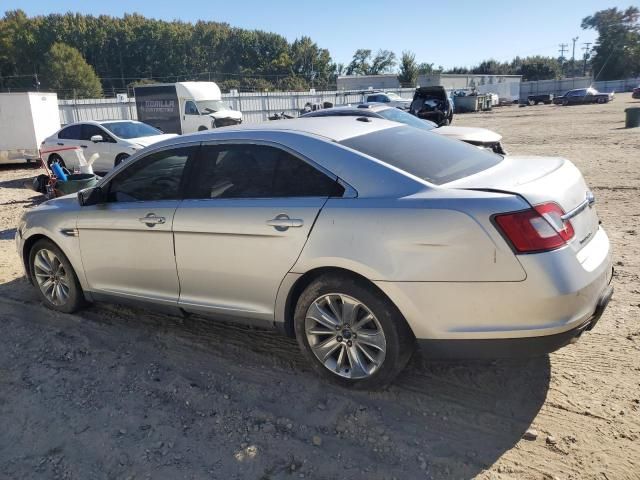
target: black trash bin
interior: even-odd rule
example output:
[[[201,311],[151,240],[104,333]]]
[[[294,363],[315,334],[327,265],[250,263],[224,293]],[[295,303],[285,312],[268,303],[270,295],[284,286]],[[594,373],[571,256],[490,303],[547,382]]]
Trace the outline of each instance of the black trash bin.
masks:
[[[640,127],[640,107],[631,107],[626,109],[625,110],[626,115],[625,128],[631,128]]]

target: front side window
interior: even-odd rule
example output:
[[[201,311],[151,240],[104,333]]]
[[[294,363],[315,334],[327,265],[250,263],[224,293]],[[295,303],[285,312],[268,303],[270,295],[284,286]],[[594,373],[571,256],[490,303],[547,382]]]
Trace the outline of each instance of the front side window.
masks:
[[[92,136],[96,135],[100,135],[103,139],[104,142],[111,142],[115,143],[115,141],[101,128],[95,125],[91,124],[83,124],[81,132],[81,140],[90,141]]]
[[[199,113],[195,103],[192,101],[187,101],[185,104],[185,114],[188,115],[199,115]]]
[[[303,160],[281,149],[264,145],[242,144],[232,145],[211,145],[202,147],[201,155],[193,171],[193,179],[188,188],[188,197],[196,199],[233,198],[257,198],[327,196],[342,194],[341,187],[336,181]]]
[[[154,153],[133,163],[122,171],[109,183],[108,192],[108,202],[115,202],[159,201],[164,200],[176,200],[181,198],[181,186],[186,162],[197,152],[197,147],[183,147]]]
[[[81,135],[81,124],[72,125],[65,128],[60,131],[58,135],[58,139],[64,139],[79,140]]]

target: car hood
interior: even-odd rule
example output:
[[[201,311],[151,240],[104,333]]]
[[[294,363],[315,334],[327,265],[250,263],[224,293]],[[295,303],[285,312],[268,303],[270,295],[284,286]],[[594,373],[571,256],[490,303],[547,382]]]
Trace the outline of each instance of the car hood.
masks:
[[[443,126],[432,130],[434,132],[449,138],[451,138],[468,142],[487,144],[493,144],[499,142],[502,138],[502,136],[495,132],[484,128],[451,126]]]
[[[215,119],[222,118],[228,118],[236,120],[242,120],[242,113],[239,111],[228,109],[224,110],[220,110],[209,114],[209,116]]]
[[[175,134],[163,134],[159,135],[156,135],[126,139],[126,141],[145,147],[164,140],[178,136]]]

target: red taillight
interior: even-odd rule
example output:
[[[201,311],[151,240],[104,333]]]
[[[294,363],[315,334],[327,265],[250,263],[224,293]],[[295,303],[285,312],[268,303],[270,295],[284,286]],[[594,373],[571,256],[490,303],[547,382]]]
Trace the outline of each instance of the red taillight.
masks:
[[[574,235],[573,227],[569,221],[563,221],[561,217],[565,214],[561,207],[555,203],[546,203],[534,207],[530,209],[511,213],[496,215],[494,218],[496,223],[518,253],[528,253],[552,250],[564,246]]]

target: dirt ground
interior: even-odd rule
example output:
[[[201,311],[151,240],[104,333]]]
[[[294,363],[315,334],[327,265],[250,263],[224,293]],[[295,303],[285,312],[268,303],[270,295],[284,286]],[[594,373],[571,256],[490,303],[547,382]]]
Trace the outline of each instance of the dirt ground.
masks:
[[[416,357],[394,386],[382,393],[352,392],[329,385],[315,376],[302,359],[295,342],[272,333],[209,322],[198,318],[180,319],[118,306],[95,305],[77,315],[58,314],[44,308],[23,276],[13,238],[20,213],[42,200],[21,185],[37,173],[24,167],[1,167],[0,177],[0,478],[109,479],[113,478],[194,479],[359,479],[476,478],[487,479],[640,479],[640,207],[640,128],[624,130],[624,109],[635,103],[628,94],[621,94],[609,105],[505,107],[486,113],[456,116],[454,125],[483,126],[501,133],[510,154],[565,155],[581,168],[596,195],[598,212],[612,240],[616,256],[615,296],[600,323],[577,343],[547,357],[516,361],[439,363]]]

